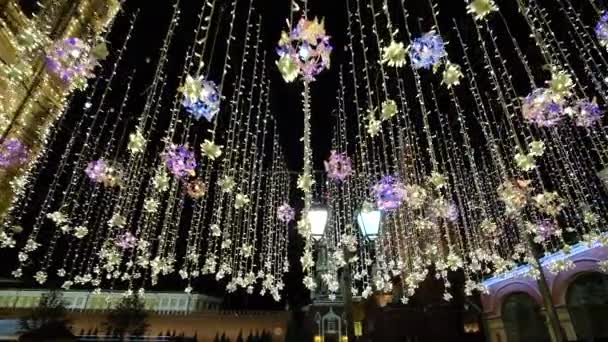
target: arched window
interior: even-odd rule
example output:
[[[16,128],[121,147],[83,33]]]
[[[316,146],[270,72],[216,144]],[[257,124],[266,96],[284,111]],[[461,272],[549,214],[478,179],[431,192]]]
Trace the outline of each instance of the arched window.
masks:
[[[608,337],[608,275],[597,273],[588,273],[578,277],[570,284],[567,294],[566,301],[573,325],[578,339],[597,338],[604,338]]]
[[[541,342],[549,342],[550,338],[548,333],[543,315],[540,306],[536,303],[532,297],[525,293],[515,293],[509,295],[504,301],[502,307],[502,318],[503,320],[508,342],[526,342],[530,341]]]

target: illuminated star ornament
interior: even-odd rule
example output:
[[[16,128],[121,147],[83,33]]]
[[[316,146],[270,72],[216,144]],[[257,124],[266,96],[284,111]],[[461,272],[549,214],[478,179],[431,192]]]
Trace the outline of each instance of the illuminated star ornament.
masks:
[[[422,36],[414,39],[409,49],[409,57],[415,69],[429,69],[438,65],[447,54],[445,48],[445,44],[442,38],[438,34],[433,31],[430,31]]]
[[[79,82],[92,76],[94,69],[96,65],[96,61],[91,52],[90,46],[79,38],[71,37],[56,42],[46,56],[46,64],[48,70],[62,80],[65,84],[70,84],[74,81]]]
[[[194,119],[198,120],[203,116],[207,121],[211,122],[220,110],[221,97],[218,89],[214,82],[206,80],[201,76],[196,78],[188,75],[183,86],[180,89],[184,97],[182,103],[187,112],[191,114]]]
[[[324,162],[326,171],[329,178],[335,181],[339,182],[343,181],[350,176],[353,172],[351,159],[344,153],[339,153],[332,149],[329,160]]]
[[[276,64],[283,77],[286,82],[293,82],[299,75],[307,82],[313,82],[316,76],[326,69],[330,68],[330,55],[333,48],[330,43],[330,37],[326,34],[324,26],[324,21],[316,18],[312,20],[301,18],[295,27],[291,27],[288,21],[289,32],[282,32],[276,51],[279,56],[279,59]]]
[[[18,139],[13,138],[6,140],[0,145],[0,168],[8,168],[17,167],[21,166],[27,162],[30,153],[28,148]]]
[[[393,176],[385,176],[372,187],[372,193],[375,198],[378,209],[384,211],[388,211],[396,209],[400,207],[406,199],[407,195],[404,184],[397,178]]]

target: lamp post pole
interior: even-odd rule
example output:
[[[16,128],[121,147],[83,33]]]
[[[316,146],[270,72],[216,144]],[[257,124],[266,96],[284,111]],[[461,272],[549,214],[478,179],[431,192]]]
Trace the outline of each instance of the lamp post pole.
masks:
[[[544,306],[546,313],[546,320],[551,339],[555,342],[564,342],[567,340],[564,335],[552,298],[551,294],[541,262],[540,257],[535,250],[535,245],[532,238],[528,233],[526,239],[530,249],[535,259],[535,265],[531,265],[538,270],[540,276],[537,282],[543,301]]]
[[[344,248],[344,255],[346,260],[346,264],[343,270],[343,284],[344,308],[346,320],[346,329],[348,340],[350,342],[355,341],[354,330],[353,310],[352,299],[352,279],[351,266],[349,261],[351,257],[351,254],[348,250],[348,248]]]

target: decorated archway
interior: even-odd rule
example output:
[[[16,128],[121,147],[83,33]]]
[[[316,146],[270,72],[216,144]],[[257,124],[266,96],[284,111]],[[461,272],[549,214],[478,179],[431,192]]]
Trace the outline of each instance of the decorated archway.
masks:
[[[532,341],[539,342],[550,341],[550,339],[542,313],[539,305],[529,294],[521,292],[518,292],[508,295],[502,305],[502,316],[507,337],[507,342],[519,342]]]
[[[574,279],[567,289],[566,302],[573,326],[579,339],[608,337],[608,326],[606,323],[606,317],[608,317],[608,275],[597,272],[591,272],[582,274]]]

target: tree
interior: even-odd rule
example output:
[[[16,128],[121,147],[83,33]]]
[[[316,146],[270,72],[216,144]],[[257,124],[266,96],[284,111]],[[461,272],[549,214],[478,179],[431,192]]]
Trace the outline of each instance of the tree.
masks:
[[[29,314],[21,318],[19,323],[21,332],[26,332],[36,330],[43,330],[47,327],[52,326],[56,328],[62,326],[67,327],[68,324],[66,304],[60,291],[53,290],[48,293],[42,295],[38,306],[32,310]]]
[[[134,294],[124,297],[108,314],[105,324],[108,328],[113,329],[123,340],[126,334],[137,336],[142,336],[148,328],[147,319],[148,314],[145,310],[145,304],[139,295]]]

